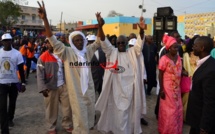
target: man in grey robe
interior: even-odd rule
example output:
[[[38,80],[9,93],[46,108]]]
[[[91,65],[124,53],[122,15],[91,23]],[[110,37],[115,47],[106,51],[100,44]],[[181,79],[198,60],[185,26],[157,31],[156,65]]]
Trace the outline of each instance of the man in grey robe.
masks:
[[[95,52],[100,46],[98,41],[96,41],[92,44],[86,47],[87,43],[86,38],[82,32],[76,31],[72,32],[69,37],[69,42],[72,47],[67,47],[61,42],[56,39],[51,32],[46,13],[45,7],[42,1],[42,5],[38,2],[39,6],[38,13],[39,11],[39,16],[43,21],[45,26],[46,34],[50,43],[54,49],[54,54],[55,54],[64,61],[64,68],[66,85],[68,90],[69,97],[70,103],[72,110],[73,123],[74,129],[72,132],[74,134],[89,134],[89,130],[94,126],[95,110],[95,94],[94,85],[91,72],[91,69],[88,68],[90,62]]]

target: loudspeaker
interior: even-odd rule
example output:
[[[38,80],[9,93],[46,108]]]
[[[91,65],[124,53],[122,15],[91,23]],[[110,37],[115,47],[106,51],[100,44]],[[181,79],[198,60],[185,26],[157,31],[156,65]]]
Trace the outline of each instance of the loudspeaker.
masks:
[[[154,17],[154,22],[153,20],[154,24],[153,22],[154,30],[164,30],[164,18],[162,17]]]
[[[172,16],[173,14],[173,9],[170,7],[160,7],[162,8],[157,8],[157,15],[158,17],[165,16]]]
[[[153,39],[159,51],[161,47],[161,44],[162,38],[165,32],[164,30],[159,30],[161,31],[154,30],[153,35]]]
[[[153,33],[153,39],[159,51],[161,47],[162,48],[161,44],[164,34],[164,33],[168,33],[168,35],[172,33],[172,32],[176,30],[161,30],[157,31],[159,30],[154,30]]]
[[[177,17],[175,16],[168,16],[170,17],[165,17],[165,30],[177,30]]]

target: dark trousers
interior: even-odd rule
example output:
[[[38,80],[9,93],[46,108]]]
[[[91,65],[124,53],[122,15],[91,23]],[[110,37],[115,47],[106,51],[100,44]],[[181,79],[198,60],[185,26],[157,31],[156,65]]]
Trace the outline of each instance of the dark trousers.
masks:
[[[1,134],[9,134],[8,121],[11,120],[11,121],[13,120],[16,106],[16,102],[18,94],[18,91],[15,83],[14,83],[10,85],[6,84],[0,84],[0,118],[1,130]],[[7,98],[9,95],[9,107],[7,107]]]
[[[200,134],[200,128],[192,127],[191,126],[189,134]],[[208,134],[215,134],[215,132],[208,132]]]
[[[158,119],[159,111],[159,107],[160,99],[160,95],[158,94],[155,108],[155,112],[154,110],[156,117],[156,119]]]
[[[152,91],[153,86],[148,84],[147,87],[146,92],[147,94],[151,94],[151,89]]]
[[[189,134],[200,134],[200,128],[196,128],[192,127],[191,126]]]
[[[37,59],[34,57],[32,58],[27,58],[26,61],[27,71],[27,75],[26,75],[28,78],[30,71],[31,65],[31,61],[34,61],[32,62],[37,63]]]

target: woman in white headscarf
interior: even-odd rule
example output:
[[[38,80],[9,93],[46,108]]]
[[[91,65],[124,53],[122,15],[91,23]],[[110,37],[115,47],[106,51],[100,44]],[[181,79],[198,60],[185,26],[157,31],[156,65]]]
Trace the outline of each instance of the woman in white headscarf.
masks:
[[[42,6],[38,3],[40,7],[39,10],[39,15],[41,19],[43,19],[45,25],[46,33],[50,43],[54,49],[54,53],[58,55],[64,62],[64,67],[66,84],[69,94],[70,104],[72,108],[73,122],[74,127],[73,134],[89,134],[89,129],[94,126],[95,108],[95,94],[94,85],[91,72],[91,69],[88,68],[90,62],[95,52],[100,45],[97,40],[92,44],[86,47],[87,43],[86,38],[82,32],[76,31],[70,34],[69,38],[69,42],[72,47],[67,47],[61,42],[56,39],[51,32],[46,13],[44,4],[42,1]]]

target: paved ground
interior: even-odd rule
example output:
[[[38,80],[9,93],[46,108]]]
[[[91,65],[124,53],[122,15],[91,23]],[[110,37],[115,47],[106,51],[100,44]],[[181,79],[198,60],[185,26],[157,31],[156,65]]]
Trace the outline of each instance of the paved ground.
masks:
[[[27,87],[27,90],[24,94],[20,93],[18,97],[17,103],[17,107],[14,121],[15,125],[14,127],[10,129],[11,134],[46,134],[45,123],[44,116],[45,118],[44,111],[43,97],[42,95],[38,93],[37,88],[35,74],[31,74],[29,80]],[[147,96],[147,114],[144,118],[149,122],[149,126],[142,126],[143,132],[143,134],[158,134],[157,129],[157,122],[154,113],[154,109],[156,101],[156,97],[154,89],[151,96]],[[58,125],[57,130],[58,128],[58,134],[68,134],[63,130],[62,129],[60,123],[61,116],[59,118]],[[188,131],[189,127],[185,125],[184,124],[183,134],[188,134]],[[102,133],[95,130],[91,130],[90,134],[102,134]],[[61,111],[59,110],[60,114],[61,114]]]

